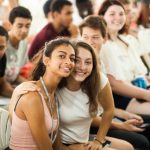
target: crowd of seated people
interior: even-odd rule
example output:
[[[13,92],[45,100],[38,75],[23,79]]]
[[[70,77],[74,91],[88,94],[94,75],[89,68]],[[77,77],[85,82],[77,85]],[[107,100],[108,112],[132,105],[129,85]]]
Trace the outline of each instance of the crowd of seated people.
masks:
[[[40,32],[30,35],[30,28],[34,20],[33,13],[30,9],[22,5],[20,0],[0,2],[0,10],[5,7],[8,15],[0,18],[0,100],[4,97],[10,97],[9,106],[5,108],[9,113],[9,119],[11,123],[11,128],[8,149],[15,150],[39,150],[122,150],[150,150],[150,78],[149,74],[150,68],[149,61],[150,63],[150,4],[149,0],[104,0],[100,1],[86,0],[81,2],[80,0],[46,0],[41,10],[47,20],[45,25],[42,29],[35,23],[32,25]],[[1,120],[0,127],[3,125]],[[73,9],[76,8],[76,13]]]

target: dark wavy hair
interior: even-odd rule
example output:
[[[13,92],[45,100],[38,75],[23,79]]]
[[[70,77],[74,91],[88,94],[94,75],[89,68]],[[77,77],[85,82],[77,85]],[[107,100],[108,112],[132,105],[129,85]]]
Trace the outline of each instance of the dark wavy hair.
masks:
[[[19,17],[32,20],[32,17],[30,12],[27,8],[20,6],[16,6],[18,7],[13,8],[10,13],[9,16],[9,20],[11,24],[13,24],[16,18]]]
[[[46,43],[45,42],[45,46],[35,55],[31,61],[35,64],[35,67],[32,72],[31,76],[31,80],[35,80],[35,81],[39,80],[41,76],[43,76],[46,70],[46,67],[43,62],[43,55],[45,55],[47,57],[51,57],[53,51],[58,47],[62,45],[68,45],[72,46],[74,50],[75,50],[74,46],[71,41],[67,38],[61,37],[59,37],[57,38]]]
[[[93,48],[88,44],[82,41],[74,41],[74,45],[76,50],[77,55],[78,53],[78,48],[81,47],[85,49],[91,53],[93,62],[93,66],[91,74],[85,79],[86,80],[82,82],[81,87],[82,91],[88,95],[89,99],[89,112],[92,117],[96,116],[98,109],[98,94],[101,88],[100,87],[100,69],[98,61],[95,53]],[[62,85],[58,87],[61,88],[62,88],[66,86],[67,84],[67,82],[65,78]]]

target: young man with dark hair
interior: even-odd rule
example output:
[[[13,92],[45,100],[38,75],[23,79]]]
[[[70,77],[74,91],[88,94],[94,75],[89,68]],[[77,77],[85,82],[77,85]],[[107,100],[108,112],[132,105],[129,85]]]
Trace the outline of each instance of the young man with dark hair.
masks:
[[[59,36],[76,37],[77,35],[77,29],[72,23],[72,15],[73,11],[72,7],[72,3],[66,0],[55,0],[51,5],[50,11],[51,10],[52,21],[45,26],[35,37],[30,47],[29,52],[29,59],[30,59],[44,46],[45,42],[49,41]]]
[[[100,50],[103,43],[106,37],[106,23],[103,18],[103,17],[91,15],[91,16],[85,18],[85,20],[80,24],[79,28],[82,39],[93,46],[95,49],[98,56],[99,56]]]
[[[13,90],[12,86],[6,81],[5,77],[6,61],[6,56],[5,51],[7,46],[8,34],[6,30],[5,31],[4,27],[0,26],[0,95],[4,96],[11,97]]]
[[[11,24],[11,31],[10,29],[9,34],[8,45],[6,51],[7,60],[6,75],[8,81],[12,83],[20,83],[24,81],[26,79],[19,75],[20,70],[22,66],[26,64],[28,60],[27,49],[27,42],[25,39],[28,35],[29,30],[30,28],[32,17],[30,12],[28,9],[21,6],[18,6],[11,10],[9,17],[9,20]]]

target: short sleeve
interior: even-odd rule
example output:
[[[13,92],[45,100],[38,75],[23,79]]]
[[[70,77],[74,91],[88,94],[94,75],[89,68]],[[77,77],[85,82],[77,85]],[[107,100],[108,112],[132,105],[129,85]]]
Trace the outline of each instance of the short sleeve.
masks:
[[[123,72],[122,67],[118,59],[117,47],[115,47],[115,45],[109,41],[107,43],[103,45],[100,53],[100,58],[103,63],[105,67],[106,74],[110,74],[111,75],[118,80],[126,80],[126,78]]]
[[[102,89],[107,85],[108,81],[108,79],[104,73],[100,72],[101,81],[100,79],[101,89]]]

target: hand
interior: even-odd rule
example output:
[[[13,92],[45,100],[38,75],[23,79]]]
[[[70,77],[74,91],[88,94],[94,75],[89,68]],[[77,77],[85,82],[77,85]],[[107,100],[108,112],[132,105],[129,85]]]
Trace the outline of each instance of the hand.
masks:
[[[139,124],[142,124],[144,122],[142,117],[138,115],[128,112],[125,113],[127,113],[126,116],[126,120],[133,119],[134,119],[138,120]]]
[[[122,129],[129,131],[138,132],[142,132],[145,130],[143,129],[142,129],[136,126],[142,125],[140,124],[142,123],[138,123],[140,122],[135,119],[130,119],[126,121],[121,123],[121,124]]]
[[[77,37],[79,32],[77,26],[73,24],[70,24],[69,28],[67,29],[70,31],[71,35],[72,38],[76,38]]]
[[[14,100],[15,98],[17,100],[20,96],[29,92],[30,91],[39,91],[40,90],[35,84],[34,85],[35,81],[27,81],[29,82],[24,82],[15,88],[15,89],[12,96]]]
[[[93,142],[89,142],[84,145],[86,148],[86,150],[102,150],[102,145],[97,141],[91,141]]]

